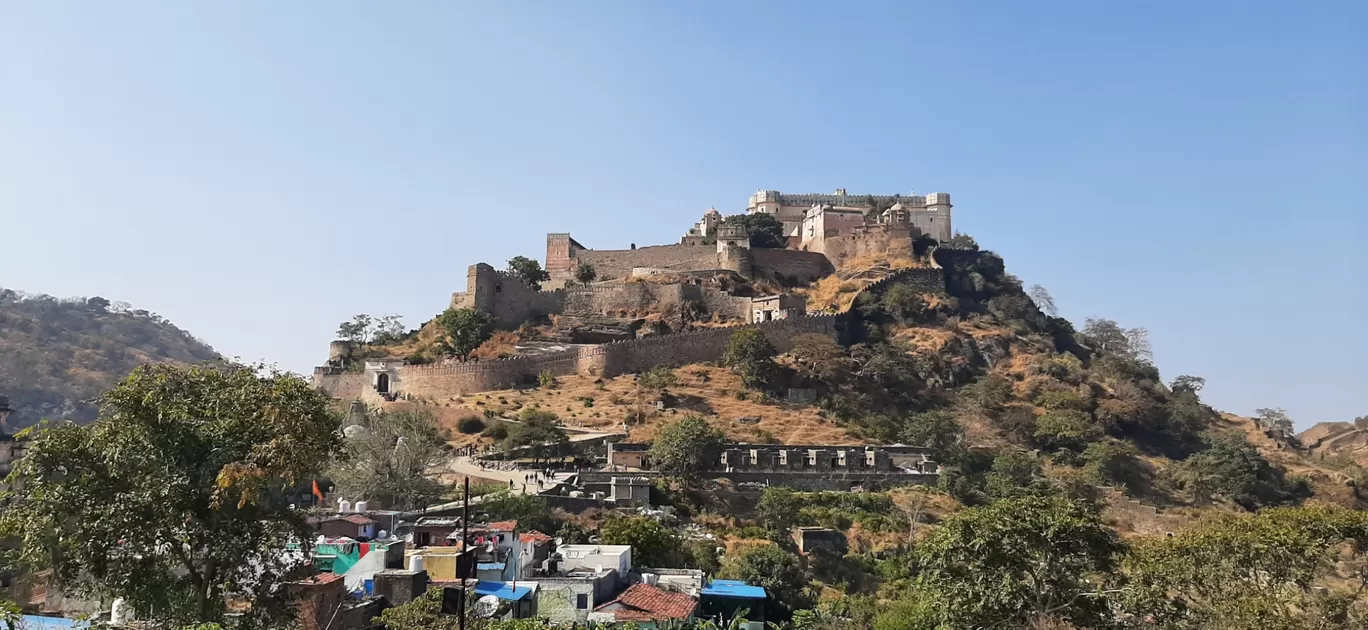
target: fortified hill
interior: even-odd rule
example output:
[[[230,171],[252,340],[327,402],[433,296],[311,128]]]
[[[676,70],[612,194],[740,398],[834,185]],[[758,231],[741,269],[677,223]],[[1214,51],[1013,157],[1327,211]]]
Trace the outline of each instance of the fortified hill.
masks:
[[[413,365],[400,357],[375,357],[358,372],[346,342],[334,342],[328,364],[315,370],[315,382],[336,397],[376,402],[398,396],[436,398],[517,386],[545,374],[605,377],[643,371],[659,365],[679,365],[719,360],[729,336],[742,326],[759,328],[777,349],[785,351],[796,334],[841,335],[842,312],[809,312],[805,297],[786,292],[832,275],[846,261],[868,256],[932,260],[929,266],[901,270],[884,282],[904,282],[925,290],[944,289],[944,276],[926,251],[951,236],[949,194],[936,193],[923,197],[848,195],[840,189],[835,195],[787,195],[765,190],[752,195],[746,212],[772,214],[785,226],[785,248],[752,247],[745,226],[726,222],[719,211],[711,209],[675,244],[604,250],[587,248],[567,233],[548,233],[544,268],[550,276],[545,288],[530,287],[519,277],[482,262],[469,267],[465,291],[452,294],[451,306],[490,314],[500,330],[536,330],[532,340],[543,343],[541,350],[484,362]],[[573,280],[580,264],[593,266],[597,281],[586,285]]]

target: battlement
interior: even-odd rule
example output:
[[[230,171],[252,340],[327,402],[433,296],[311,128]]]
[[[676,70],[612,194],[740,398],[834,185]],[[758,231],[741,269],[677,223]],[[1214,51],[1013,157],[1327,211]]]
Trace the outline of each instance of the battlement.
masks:
[[[812,333],[836,337],[841,335],[848,313],[801,315],[753,323],[743,323],[571,348],[560,351],[536,355],[523,355],[494,360],[426,365],[397,364],[381,366],[393,393],[436,400],[477,392],[509,388],[535,382],[539,374],[546,373],[556,376],[578,375],[604,378],[630,373],[640,373],[662,365],[683,365],[716,361],[723,357],[730,336],[741,330],[759,330],[779,352],[787,352],[798,335]],[[325,366],[314,369],[314,383],[335,397],[379,401],[371,374],[349,372],[336,366]],[[944,289],[944,273],[938,268],[912,268],[899,271],[865,288],[862,293],[878,292],[895,283],[906,283],[923,290]],[[628,285],[577,288],[544,293],[592,296],[609,294]],[[472,275],[493,271],[491,266],[471,267]],[[684,285],[670,285],[682,290]]]
[[[811,193],[787,194],[776,191],[762,191],[750,196],[749,208],[755,208],[761,204],[777,204],[783,206],[798,206],[829,205],[839,207],[869,207],[871,202],[882,205],[890,205],[898,203],[911,207],[923,207],[929,205],[951,204],[950,194],[941,192],[933,193],[923,196],[912,194],[905,195],[899,194],[884,195],[878,194],[848,194],[843,189],[831,194]]]

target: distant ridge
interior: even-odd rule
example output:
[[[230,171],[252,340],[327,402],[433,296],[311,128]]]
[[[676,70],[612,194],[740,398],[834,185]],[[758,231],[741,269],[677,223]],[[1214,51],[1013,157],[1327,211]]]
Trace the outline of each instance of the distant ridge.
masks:
[[[30,294],[0,287],[0,394],[8,394],[15,412],[8,419],[10,432],[33,424],[44,418],[61,418],[83,423],[93,420],[99,411],[93,400],[142,364],[164,362],[188,364],[221,359],[211,347],[159,315],[100,297],[82,298],[56,298],[47,295]]]

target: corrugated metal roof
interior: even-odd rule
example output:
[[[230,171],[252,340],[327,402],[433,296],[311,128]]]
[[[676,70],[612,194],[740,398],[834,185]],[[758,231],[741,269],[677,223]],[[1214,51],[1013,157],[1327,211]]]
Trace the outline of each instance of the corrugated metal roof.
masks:
[[[748,585],[741,581],[733,580],[713,580],[708,586],[701,590],[701,595],[705,596],[728,597],[754,599],[766,599],[767,595],[763,587]]]

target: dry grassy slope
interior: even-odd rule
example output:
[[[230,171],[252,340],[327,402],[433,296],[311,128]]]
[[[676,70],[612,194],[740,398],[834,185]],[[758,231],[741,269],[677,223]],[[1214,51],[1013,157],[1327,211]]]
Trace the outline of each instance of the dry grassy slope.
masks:
[[[63,418],[85,423],[95,418],[98,410],[93,401],[142,364],[162,362],[189,364],[220,359],[218,354],[210,347],[158,315],[101,300],[59,299],[43,295],[25,296],[0,287],[0,393],[8,394],[15,412],[9,419],[10,428],[22,428],[45,418]]]
[[[859,443],[833,422],[820,416],[816,408],[776,402],[762,403],[749,394],[744,400],[736,396],[744,391],[739,378],[725,369],[703,365],[693,365],[675,369],[677,384],[669,391],[680,400],[677,408],[656,411],[654,394],[642,390],[640,400],[647,417],[645,422],[628,427],[629,440],[648,441],[658,424],[692,413],[704,415],[732,440],[758,442],[770,435],[779,442],[789,444],[855,444]],[[566,426],[607,431],[621,431],[628,413],[638,408],[638,390],[632,376],[626,375],[597,382],[591,378],[575,376],[560,377],[554,386],[519,390],[503,390],[423,402],[419,405],[435,412],[444,427],[454,428],[458,419],[471,415],[482,416],[487,408],[502,416],[513,417],[523,408],[536,407],[557,413]],[[474,441],[472,437],[454,434],[453,441],[464,444]],[[759,418],[754,424],[742,424],[741,418]],[[586,399],[592,400],[592,406],[586,406]],[[412,403],[393,403],[398,406]]]

